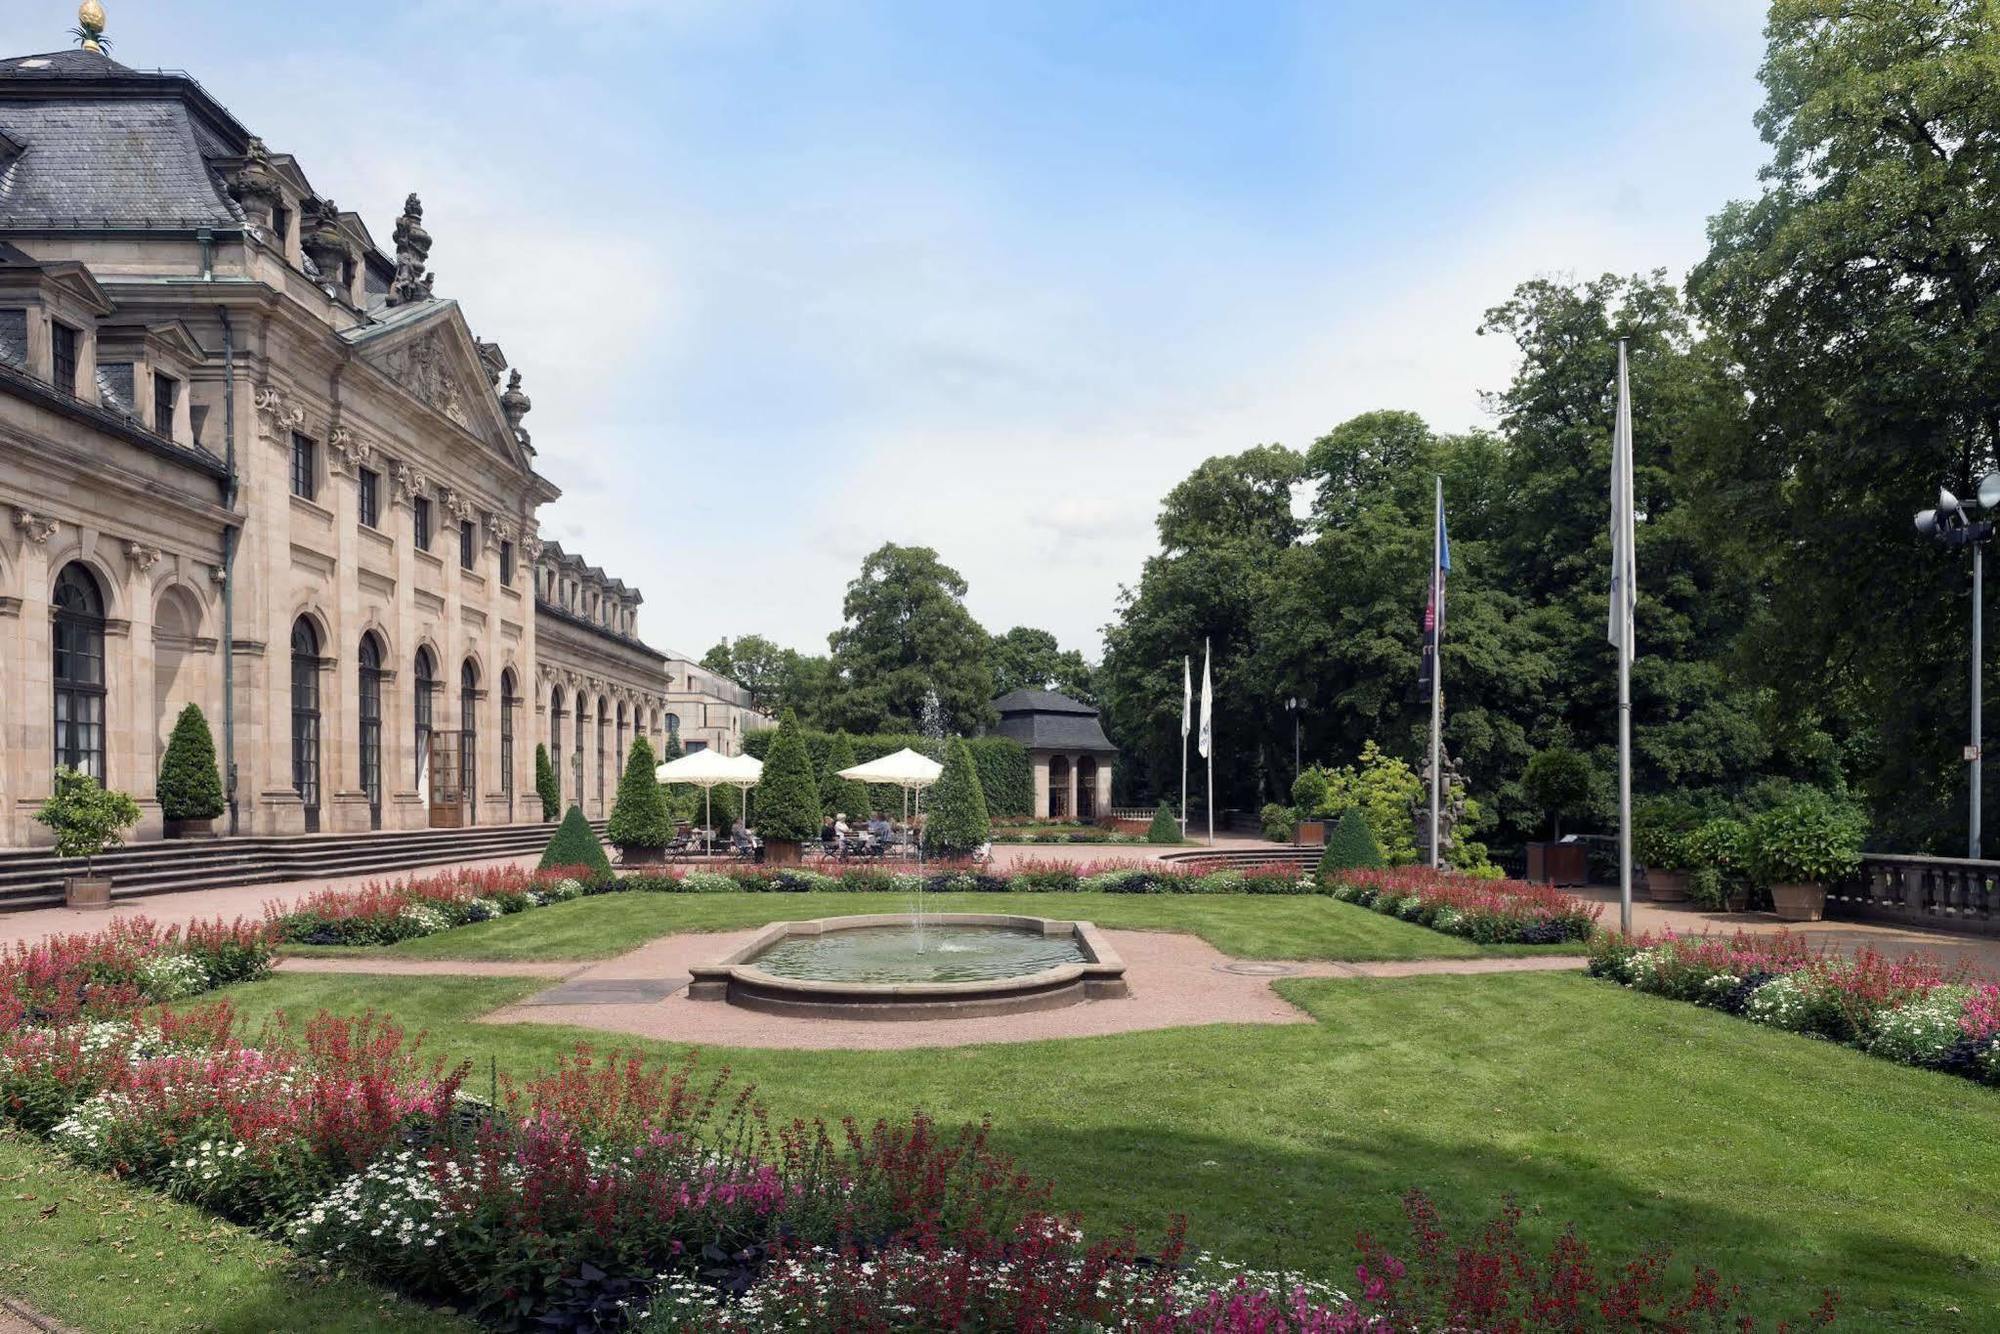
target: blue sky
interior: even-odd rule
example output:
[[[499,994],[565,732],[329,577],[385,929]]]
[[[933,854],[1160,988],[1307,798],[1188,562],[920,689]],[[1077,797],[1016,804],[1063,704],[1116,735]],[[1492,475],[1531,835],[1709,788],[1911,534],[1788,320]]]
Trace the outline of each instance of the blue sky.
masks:
[[[1705,217],[1755,186],[1760,8],[1748,0],[1539,0],[1535,3],[1098,4],[1072,0],[836,4],[719,0],[431,0],[274,7],[206,0],[105,0],[117,59],[188,70],[343,206],[362,211],[384,244],[405,192],[423,194],[438,286],[524,370],[542,468],[567,494],[545,514],[544,531],[646,591],[641,630],[654,643],[698,654],[721,635],[754,631],[819,651],[862,555],[885,539],[933,545],[969,579],[971,609],[993,631],[1034,623],[1095,657],[1120,584],[1137,581],[1161,493],[1205,456],[1271,440],[1299,446],[1356,411],[1405,406],[1450,429],[1486,421],[1479,396],[1510,376],[1510,349],[1474,335],[1480,312],[1536,274],[1685,268],[1702,253]],[[73,11],[53,0],[18,0],[0,13],[0,52],[61,47]]]

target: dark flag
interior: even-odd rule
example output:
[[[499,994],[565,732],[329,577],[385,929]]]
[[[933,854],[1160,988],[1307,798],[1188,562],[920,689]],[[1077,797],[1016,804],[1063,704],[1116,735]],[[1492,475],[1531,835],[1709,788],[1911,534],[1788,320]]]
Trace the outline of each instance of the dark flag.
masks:
[[[1423,698],[1430,699],[1437,693],[1438,684],[1436,670],[1444,623],[1446,574],[1451,567],[1449,541],[1441,505],[1438,510],[1435,543],[1436,557],[1422,621],[1423,637],[1420,671],[1420,688]]]

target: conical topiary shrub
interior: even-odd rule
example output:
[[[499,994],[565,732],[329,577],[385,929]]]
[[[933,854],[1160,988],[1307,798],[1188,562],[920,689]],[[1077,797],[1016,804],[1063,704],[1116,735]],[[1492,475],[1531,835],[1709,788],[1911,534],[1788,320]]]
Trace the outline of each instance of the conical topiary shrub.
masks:
[[[797,844],[818,837],[821,826],[821,804],[810,755],[792,711],[787,709],[766,755],[758,787],[757,833],[766,843],[768,860],[780,863],[797,860]]]
[[[1382,852],[1365,814],[1357,807],[1349,807],[1342,815],[1331,835],[1327,838],[1317,877],[1324,883],[1341,870],[1382,867],[1385,863]]]
[[[932,856],[951,857],[969,856],[990,841],[991,829],[988,808],[973,760],[963,738],[953,737],[946,747],[942,773],[926,805],[923,838],[925,851]]]
[[[855,766],[857,759],[852,740],[845,731],[837,731],[827,745],[825,767],[820,783],[822,816],[828,818],[844,813],[852,819],[859,819],[866,815],[870,803],[866,784],[838,777],[839,771]]]
[[[537,743],[535,755],[535,788],[541,803],[543,820],[550,821],[557,819],[560,812],[560,792],[558,779],[545,744]]]
[[[1149,844],[1177,844],[1183,841],[1180,825],[1168,805],[1164,801],[1159,804],[1148,831],[1147,840]]]
[[[544,852],[538,870],[566,869],[576,871],[592,885],[601,886],[610,883],[614,877],[608,858],[591,827],[578,806],[571,805]]]
[[[224,813],[224,794],[211,732],[200,707],[190,702],[179,714],[163,756],[158,776],[157,793],[168,838],[209,832],[208,823]]]
[[[625,863],[659,862],[675,830],[664,790],[654,776],[655,762],[649,741],[642,736],[634,739],[607,826],[607,839],[619,849]]]

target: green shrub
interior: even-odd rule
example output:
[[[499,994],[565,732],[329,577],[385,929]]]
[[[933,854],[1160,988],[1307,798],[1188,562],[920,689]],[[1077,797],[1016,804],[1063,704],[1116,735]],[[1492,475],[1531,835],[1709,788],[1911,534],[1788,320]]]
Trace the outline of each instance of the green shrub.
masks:
[[[624,772],[621,776],[613,809],[607,824],[607,838],[619,848],[658,849],[667,847],[674,835],[674,825],[662,785],[654,778],[655,760],[649,741],[642,735],[633,740]]]
[[[1701,815],[1695,804],[1684,797],[1670,794],[1650,798],[1636,804],[1634,811],[1634,855],[1643,867],[1672,873],[1686,871],[1693,867],[1685,846],[1687,838],[1700,823]]]
[[[1385,865],[1384,857],[1367,817],[1359,807],[1348,807],[1327,839],[1319,868],[1319,878],[1323,883],[1332,874],[1342,870],[1381,867]]]
[[[1781,803],[1756,815],[1749,824],[1750,859],[1755,873],[1763,883],[1828,883],[1841,879],[1857,867],[1866,830],[1865,819],[1857,807],[1818,789],[1802,787]]]
[[[987,736],[966,739],[991,815],[997,817],[1030,816],[1033,812],[1033,774],[1028,750],[1009,737]],[[928,743],[919,735],[902,733],[876,733],[849,737],[858,762],[866,762],[908,747],[922,753]],[[830,772],[825,762],[835,734],[801,728],[799,734],[808,749],[814,773]],[[898,810],[903,799],[901,789],[893,785],[869,785],[863,809]],[[744,735],[744,752],[768,763],[777,729],[764,729]],[[851,816],[856,807],[846,807]]]
[[[1385,865],[1404,865],[1417,861],[1415,822],[1411,805],[1427,791],[1423,780],[1405,761],[1383,752],[1373,740],[1365,742],[1357,762],[1327,774],[1327,793],[1318,810],[1301,818],[1329,816],[1357,807],[1364,813]]]
[[[1748,868],[1749,830],[1742,821],[1726,816],[1705,821],[1683,836],[1680,848],[1690,876],[1690,895],[1704,907],[1714,908],[1724,907],[1730,895],[1746,883]]]
[[[1178,844],[1183,841],[1181,828],[1169,806],[1163,800],[1158,806],[1148,831],[1147,842],[1151,844]]]
[[[56,855],[63,857],[80,857],[86,860],[86,873],[93,871],[92,860],[107,848],[122,842],[124,831],[140,819],[139,807],[127,794],[102,788],[93,776],[83,771],[63,766],[55,770],[52,792],[33,818],[54,831]]]
[[[1273,842],[1290,842],[1294,836],[1300,816],[1296,809],[1275,803],[1268,803],[1260,810],[1260,819],[1264,836]]]
[[[560,813],[560,789],[558,779],[545,744],[538,743],[535,752],[535,789],[540,800],[543,821],[554,821]]]
[[[926,853],[939,856],[966,856],[991,840],[991,823],[979,777],[964,738],[953,737],[946,747],[943,771],[937,784],[932,789],[923,829],[923,840]]]
[[[768,751],[758,789],[758,832],[763,838],[791,842],[808,841],[818,836],[822,821],[820,798],[814,776],[812,759],[792,711],[786,709]]]
[[[611,882],[614,877],[608,858],[590,825],[578,806],[572,805],[546,847],[538,866],[540,870],[573,869],[588,873],[592,883],[600,886]]]
[[[1593,787],[1593,776],[1588,758],[1566,746],[1553,746],[1535,753],[1530,759],[1520,782],[1529,800],[1550,818],[1553,839],[1561,839],[1562,818],[1581,814],[1587,809]]]
[[[157,797],[166,820],[202,820],[218,818],[225,812],[224,795],[212,734],[200,707],[190,702],[179,714],[162,759],[158,776]]]
[[[839,771],[853,767],[858,762],[851,737],[845,731],[834,734],[826,749],[819,784],[822,818],[830,818],[843,813],[852,818],[865,818],[870,811],[877,808],[871,801],[868,785],[855,780],[839,778]]]
[[[1292,806],[1297,813],[1297,818],[1312,818],[1324,808],[1329,792],[1329,784],[1326,772],[1317,765],[1302,768],[1291,788]]]

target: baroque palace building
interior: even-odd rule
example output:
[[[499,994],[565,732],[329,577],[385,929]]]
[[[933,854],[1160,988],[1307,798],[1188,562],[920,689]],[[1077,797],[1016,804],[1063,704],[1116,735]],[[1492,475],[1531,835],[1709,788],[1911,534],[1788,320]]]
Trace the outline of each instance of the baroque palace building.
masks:
[[[763,724],[741,692],[637,638],[639,592],[538,537],[538,509],[560,493],[536,471],[520,377],[495,343],[477,338],[457,302],[433,294],[422,208],[412,194],[384,252],[361,219],[315,189],[297,160],[269,148],[188,75],[127,69],[93,48],[0,60],[0,828],[4,845],[44,841],[32,817],[60,764],[83,769],[140,800],[143,838],[160,830],[154,775],[176,714],[191,701],[209,716],[224,762],[232,833],[281,834],[540,820],[533,747],[547,742],[568,802],[605,815],[632,737],[735,749],[744,728]]]

